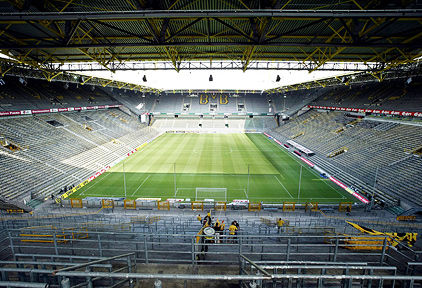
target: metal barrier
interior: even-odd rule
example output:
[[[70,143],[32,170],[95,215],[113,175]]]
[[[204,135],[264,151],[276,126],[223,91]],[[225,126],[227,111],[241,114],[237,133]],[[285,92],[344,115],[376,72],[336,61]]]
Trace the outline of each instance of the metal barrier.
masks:
[[[84,281],[79,278],[64,279],[56,274],[84,268],[86,273],[90,272],[95,273],[99,272],[112,274],[117,273],[131,273],[136,271],[136,263],[133,252],[112,257],[96,259],[91,259],[78,256],[65,256],[59,257],[56,255],[15,255],[18,257],[30,256],[33,261],[6,261],[0,262],[0,265],[15,265],[18,267],[0,267],[0,286],[3,284],[9,284],[5,287],[47,287],[46,283],[59,287],[92,287],[95,280],[100,286],[119,287],[128,281],[128,287],[133,287],[135,283],[126,278],[116,282],[114,278],[106,277],[83,277]],[[68,261],[81,260],[90,260],[89,262],[79,263],[63,262],[63,259],[68,259]],[[39,261],[40,258],[49,259],[49,261]],[[54,261],[59,258],[62,262]],[[42,284],[36,285],[33,283],[40,283]],[[33,268],[26,268],[31,265]],[[13,281],[19,278],[18,282]]]
[[[220,244],[208,240],[206,252],[204,253],[205,244],[195,243],[194,239],[195,235],[177,234],[158,234],[126,232],[110,232],[88,231],[89,238],[83,239],[68,239],[65,243],[54,231],[46,229],[37,233],[49,233],[53,236],[51,242],[45,243],[36,240],[44,240],[43,237],[30,236],[31,243],[23,242],[29,238],[19,232],[22,230],[9,230],[10,250],[14,253],[30,253],[34,251],[59,255],[72,254],[80,255],[111,256],[127,252],[135,252],[137,262],[146,263],[183,263],[187,264],[204,263],[218,263],[237,264],[236,255],[243,253],[255,260],[275,259],[284,260],[300,260],[304,257],[312,256],[326,261],[357,260],[363,257],[372,261],[382,263],[389,257],[386,253],[389,244],[385,240],[378,251],[364,251],[354,252],[343,249],[351,245],[345,243],[346,238],[342,236],[330,236],[330,243],[325,243],[322,235],[313,236],[259,235],[245,235],[240,233],[234,237],[224,234],[220,236]],[[207,256],[201,260],[197,260],[198,256]],[[372,246],[379,246],[379,239]]]
[[[157,201],[157,206],[158,210],[170,210],[170,205],[169,201]]]
[[[422,276],[409,276],[397,275],[397,268],[390,266],[381,266],[367,265],[367,263],[347,263],[302,261],[298,262],[283,262],[275,264],[269,264],[265,262],[255,262],[240,253],[240,274],[245,276],[256,275],[260,275],[261,279],[256,279],[252,282],[246,279],[241,281],[241,287],[334,287],[352,287],[352,285],[359,285],[359,287],[396,287],[397,281],[400,287],[413,287],[415,283],[422,284]]]
[[[200,225],[193,215],[183,216],[136,216],[135,212],[133,217],[121,217],[111,214],[100,214],[80,217],[86,222],[82,222],[76,227],[70,227],[79,218],[48,218],[49,223],[59,229],[73,228],[73,233],[90,236],[85,239],[61,239],[60,233],[51,229],[37,229],[27,233],[22,233],[20,229],[8,228],[22,225],[45,223],[46,219],[42,219],[39,223],[37,219],[2,222],[11,235],[3,232],[3,245],[1,249],[3,259],[15,253],[31,252],[35,249],[39,249],[41,253],[49,253],[60,254],[71,253],[79,255],[85,255],[92,252],[97,256],[111,256],[122,253],[136,251],[137,262],[172,263],[187,263],[192,264],[204,262],[236,264],[234,257],[238,251],[247,251],[252,260],[270,259],[277,257],[282,260],[292,260],[315,255],[323,260],[332,259],[339,261],[349,256],[355,260],[361,257],[366,257],[371,259],[375,262],[389,263],[406,267],[406,262],[421,261],[417,259],[418,253],[405,245],[400,245],[399,249],[390,249],[390,243],[384,244],[384,237],[378,238],[365,245],[346,243],[347,237],[335,235],[340,231],[349,228],[343,225],[338,228],[329,227],[343,222],[335,219],[316,217],[301,218],[296,216],[282,217],[291,224],[285,227],[281,235],[277,234],[277,229],[275,225],[268,225],[262,222],[262,217],[257,216],[254,220],[245,219],[240,223],[241,227],[236,243],[227,243],[233,240],[224,233],[221,238],[222,243],[210,243],[206,259],[197,261],[195,251],[202,248],[193,246],[191,242],[194,234],[199,230]],[[346,246],[353,247],[375,247],[380,250],[369,252],[365,250],[356,252],[345,250]],[[47,243],[38,243],[45,237],[27,236],[19,236],[19,234],[32,234],[52,235]],[[228,218],[219,216],[220,221],[224,219],[226,223],[230,223]],[[22,242],[22,240],[36,240],[37,242]],[[324,222],[328,227],[318,227]],[[286,234],[308,234],[303,236]],[[312,249],[318,252],[313,253]]]
[[[79,279],[77,286],[90,285],[93,281],[97,281],[107,279],[111,282],[122,285],[125,282],[129,283],[129,287],[132,287],[136,281],[141,279],[177,280],[186,282],[197,281],[236,281],[233,283],[240,283],[242,287],[278,287],[275,285],[286,282],[288,286],[303,287],[322,287],[326,284],[336,285],[336,287],[350,287],[359,283],[361,287],[395,287],[396,283],[400,283],[399,287],[413,287],[415,283],[421,283],[422,276],[418,276],[394,275],[394,269],[394,267],[370,266],[359,266],[353,267],[349,266],[327,265],[319,268],[333,271],[347,269],[349,273],[355,270],[374,274],[352,274],[330,275],[322,273],[288,273],[284,274],[268,272],[265,267],[257,264],[240,253],[239,261],[240,273],[236,275],[206,274],[166,274],[136,273],[80,271],[68,271],[68,268],[57,271],[53,274],[60,280],[60,287],[64,288],[68,288],[75,284],[77,279]],[[303,271],[313,269],[308,264],[298,265],[295,269]],[[32,270],[36,273],[43,274],[51,272],[47,270]],[[79,268],[90,267],[83,265],[78,265]],[[22,286],[25,287],[44,287],[42,286]],[[393,275],[389,275],[381,274],[381,272]]]
[[[45,288],[49,287],[47,283],[39,283],[27,282],[9,281],[0,281],[0,287],[17,287],[36,288]]]
[[[398,275],[397,267],[410,267],[408,275],[418,264],[408,264],[417,262],[418,253],[411,254],[412,250],[403,248],[399,251],[390,247],[387,237],[383,237],[381,250],[372,251],[350,251],[344,248],[351,245],[346,243],[344,236],[330,236],[328,243],[324,242],[324,236],[276,235],[250,235],[240,233],[234,237],[222,234],[219,242],[211,241],[195,243],[193,234],[170,234],[126,232],[110,232],[88,231],[89,239],[72,239],[67,243],[62,243],[58,237],[53,237],[53,243],[29,243],[20,241],[26,237],[20,235],[21,229],[10,229],[8,236],[11,254],[16,259],[2,264],[13,264],[32,265],[34,268],[0,268],[0,273],[11,275],[21,275],[21,280],[31,282],[49,283],[44,279],[52,279],[64,287],[87,285],[95,281],[102,281],[111,286],[119,284],[134,285],[136,279],[180,279],[188,281],[206,280],[223,281],[239,281],[245,287],[273,287],[274,283],[287,286],[306,287],[320,287],[332,285],[349,287],[357,283],[363,286],[394,287],[400,282],[400,287],[411,287],[422,280],[422,276]],[[200,264],[230,264],[241,265],[241,275],[145,274],[136,273],[136,263],[161,263],[166,264],[177,263],[193,265]],[[129,257],[125,262],[128,272],[124,273],[113,269],[108,272],[94,270],[111,269],[105,261],[121,261]],[[51,232],[55,229],[46,226],[42,229],[38,227],[38,232]],[[64,269],[46,269],[54,264]],[[364,243],[366,245],[381,246],[377,239],[373,244]],[[65,261],[85,261],[71,265]],[[72,271],[91,266],[85,271]],[[305,261],[311,257],[319,261]],[[81,284],[80,276],[87,280]],[[403,266],[403,260],[408,261]],[[41,254],[33,254],[34,251]]]
[[[126,261],[127,265],[113,271],[106,273],[109,274],[113,274],[120,273],[126,269],[128,274],[136,271],[136,259],[131,257],[135,255],[134,253],[129,253],[120,255],[103,259],[95,260],[87,263],[77,264],[72,266],[59,269],[54,271],[52,274],[54,276],[62,274],[67,272],[72,271],[83,268],[85,268],[86,282],[76,284],[80,287],[85,285],[88,287],[94,287],[93,284],[94,281],[103,280],[108,280],[105,282],[111,282],[109,286],[115,287],[119,287],[128,281],[129,288],[133,288],[134,286],[132,279],[125,278],[117,283],[114,283],[113,278],[109,276],[102,277],[100,276],[89,276],[88,273],[99,273],[97,272],[93,272],[92,269],[96,265],[106,262],[111,262],[111,261],[124,258],[127,262]],[[73,280],[67,280],[63,279],[61,282],[62,287],[69,284],[68,288]]]
[[[252,203],[250,202],[248,206],[248,211],[253,212],[257,212],[261,211],[261,203]]]
[[[136,210],[136,201],[134,200],[124,200],[124,209],[131,209]]]

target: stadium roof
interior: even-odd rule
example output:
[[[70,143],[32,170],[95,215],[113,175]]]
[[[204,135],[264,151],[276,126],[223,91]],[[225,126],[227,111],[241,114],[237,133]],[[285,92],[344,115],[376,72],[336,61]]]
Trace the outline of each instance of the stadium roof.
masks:
[[[309,71],[317,69],[328,62],[368,62],[382,63],[384,68],[410,62],[422,55],[422,5],[416,1],[312,0],[217,0],[213,1],[189,0],[166,0],[162,1],[144,0],[6,0],[0,0],[0,51],[22,62],[43,69],[52,69],[51,63],[96,62],[111,70],[117,70],[126,61],[168,61],[176,70],[187,61],[239,61],[244,71],[255,61],[296,61],[309,63]]]

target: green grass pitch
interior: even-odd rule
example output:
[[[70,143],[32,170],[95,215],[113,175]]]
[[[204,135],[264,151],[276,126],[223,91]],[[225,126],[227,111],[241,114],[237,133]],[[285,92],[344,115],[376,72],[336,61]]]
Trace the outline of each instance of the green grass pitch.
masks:
[[[349,201],[355,202],[355,198],[328,180],[322,178],[312,169],[296,157],[262,134],[174,134],[168,133],[159,137],[125,160],[113,167],[108,171],[73,194],[71,198],[100,197],[125,197],[124,187],[123,166],[125,173],[127,199],[148,198],[181,198],[195,200],[195,192],[197,187],[213,188],[227,188],[227,201],[235,199],[248,199],[252,202],[264,201],[264,203],[299,202],[315,201],[322,203],[335,203]],[[211,193],[205,198],[211,198],[221,202],[222,193]],[[299,184],[300,166],[303,166],[302,175],[299,194]],[[248,186],[248,167],[249,169],[249,189]]]

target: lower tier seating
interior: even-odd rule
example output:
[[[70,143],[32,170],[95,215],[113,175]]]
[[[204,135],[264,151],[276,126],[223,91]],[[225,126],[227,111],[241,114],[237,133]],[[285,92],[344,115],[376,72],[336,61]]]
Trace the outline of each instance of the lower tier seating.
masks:
[[[355,118],[349,117],[341,112],[319,112],[311,110],[292,119],[283,125],[271,131],[275,136],[285,141],[302,132],[304,132],[293,140],[313,151],[317,154],[311,158],[321,166],[325,166],[329,172],[336,174],[346,173],[349,179],[344,179],[347,184],[359,187],[365,192],[372,194],[377,169],[378,171],[375,187],[376,191],[398,199],[404,199],[417,205],[422,205],[422,191],[420,187],[422,171],[421,158],[410,153],[415,147],[419,147],[422,142],[422,127],[418,126],[398,124],[388,125],[383,122],[368,120],[357,121],[351,125]],[[332,152],[346,146],[348,151],[331,158],[326,156]]]
[[[0,119],[0,126],[2,141],[16,145],[19,149],[14,151],[0,145],[0,195],[7,198],[19,200],[46,196],[59,191],[65,186],[76,185],[107,165],[116,160],[143,143],[156,136],[158,132],[144,124],[140,123],[138,119],[117,109],[110,110],[77,112],[13,118]]]

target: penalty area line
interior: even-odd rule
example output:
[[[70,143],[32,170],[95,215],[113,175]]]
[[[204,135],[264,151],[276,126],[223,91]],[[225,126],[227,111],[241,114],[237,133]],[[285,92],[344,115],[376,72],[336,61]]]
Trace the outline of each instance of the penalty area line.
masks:
[[[152,174],[148,175],[138,187],[131,195],[131,196],[135,196],[134,195],[142,186],[149,178],[151,175]]]
[[[294,156],[290,153],[283,150],[281,146],[272,141],[266,137],[267,140],[276,147],[280,151],[284,151],[281,153],[285,153],[286,154],[294,160],[298,165],[303,167],[310,172],[310,173],[315,175],[318,176],[317,172],[310,168],[310,167],[303,165],[302,164],[298,159],[298,158]],[[322,181],[322,183],[326,184],[330,189],[334,190],[337,194],[341,196],[342,197],[337,199],[348,199],[343,194],[336,189],[326,181]]]
[[[278,182],[284,189],[289,195],[291,199],[292,198],[293,200],[293,197],[290,193],[286,188],[276,176],[275,174],[274,176],[275,178]]]

